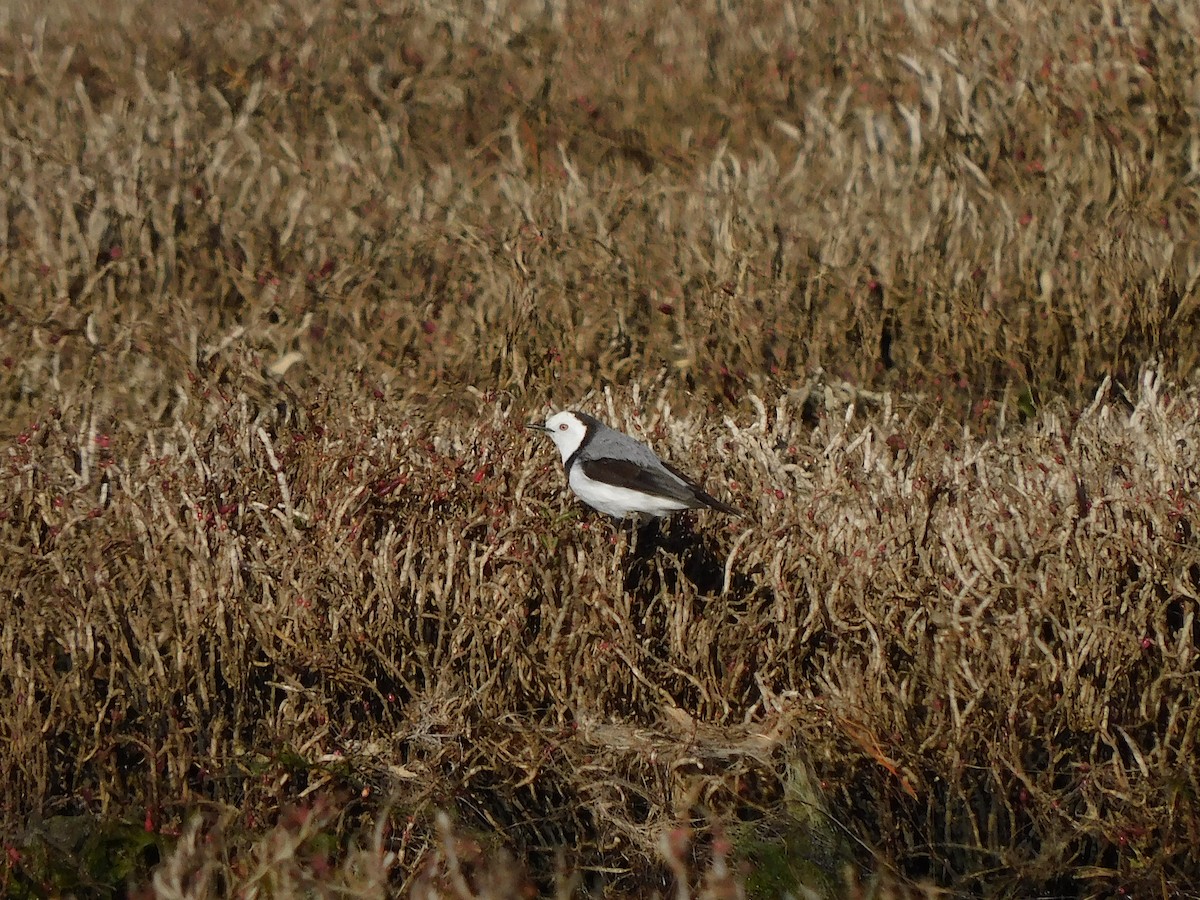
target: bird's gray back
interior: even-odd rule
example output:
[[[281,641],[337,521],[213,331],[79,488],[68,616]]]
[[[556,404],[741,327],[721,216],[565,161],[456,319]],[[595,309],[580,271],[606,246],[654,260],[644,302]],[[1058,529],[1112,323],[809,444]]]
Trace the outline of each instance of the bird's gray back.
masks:
[[[574,413],[592,429],[591,435],[581,449],[580,456],[586,459],[613,458],[628,460],[646,468],[659,469],[670,474],[659,458],[647,445],[612,428],[586,414],[576,412]]]

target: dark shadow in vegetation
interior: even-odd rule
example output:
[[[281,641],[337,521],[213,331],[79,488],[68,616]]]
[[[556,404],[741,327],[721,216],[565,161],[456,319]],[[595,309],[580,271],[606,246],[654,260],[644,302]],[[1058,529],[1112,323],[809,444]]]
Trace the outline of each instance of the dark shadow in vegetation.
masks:
[[[711,597],[721,594],[725,581],[724,561],[715,550],[713,541],[706,539],[707,531],[697,529],[693,516],[681,515],[669,520],[655,519],[631,532],[623,589],[640,600],[648,601],[663,591],[674,593],[680,590],[681,579],[691,584],[700,596]],[[730,593],[734,599],[744,598],[752,588],[751,578],[744,574],[731,572]],[[655,565],[655,559],[664,559],[664,564]]]
[[[84,814],[54,816],[30,827],[11,844],[7,862],[10,880],[5,885],[5,896],[23,898],[75,895],[102,898],[123,896],[129,884],[147,881],[152,870],[170,850],[172,841],[163,835],[147,828],[145,824],[106,820]]]

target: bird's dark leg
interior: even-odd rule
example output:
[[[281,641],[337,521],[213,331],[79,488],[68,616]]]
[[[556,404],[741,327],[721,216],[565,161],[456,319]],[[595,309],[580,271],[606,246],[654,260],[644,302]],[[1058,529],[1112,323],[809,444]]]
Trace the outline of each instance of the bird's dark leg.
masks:
[[[646,600],[652,599],[658,592],[659,584],[654,559],[660,536],[659,518],[635,516],[630,527],[628,548],[625,563],[624,590]]]
[[[652,552],[658,541],[660,535],[659,518],[635,514],[628,517],[609,516],[616,535],[625,534],[628,548],[632,556],[644,556]]]
[[[661,532],[660,524],[661,520],[657,517],[650,517],[644,518],[640,516],[635,517],[632,531],[633,539],[632,548],[635,555],[649,556],[653,554],[654,550],[658,543]]]

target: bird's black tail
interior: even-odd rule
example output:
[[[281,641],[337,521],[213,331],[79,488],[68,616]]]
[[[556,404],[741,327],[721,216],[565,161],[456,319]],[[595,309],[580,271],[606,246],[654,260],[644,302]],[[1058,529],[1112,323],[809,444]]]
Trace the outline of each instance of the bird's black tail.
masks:
[[[744,514],[739,510],[721,501],[699,488],[694,488],[698,507],[702,505],[736,517],[740,517]]]

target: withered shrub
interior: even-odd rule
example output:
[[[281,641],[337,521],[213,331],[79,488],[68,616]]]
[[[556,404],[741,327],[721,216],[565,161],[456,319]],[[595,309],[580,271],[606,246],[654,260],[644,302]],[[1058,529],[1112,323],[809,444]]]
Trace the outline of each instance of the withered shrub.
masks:
[[[0,9],[0,440],[0,780],[6,892],[92,894],[138,884],[160,896],[325,893],[511,896],[528,892],[765,896],[805,887],[820,894],[1178,895],[1200,882],[1197,764],[1197,391],[1196,13],[1187,4],[949,3],[615,5],[355,3],[110,3],[93,10],[57,1]],[[632,541],[569,497],[555,452],[520,426],[560,405],[579,405],[642,437],[746,511],[742,519],[687,515]]]

